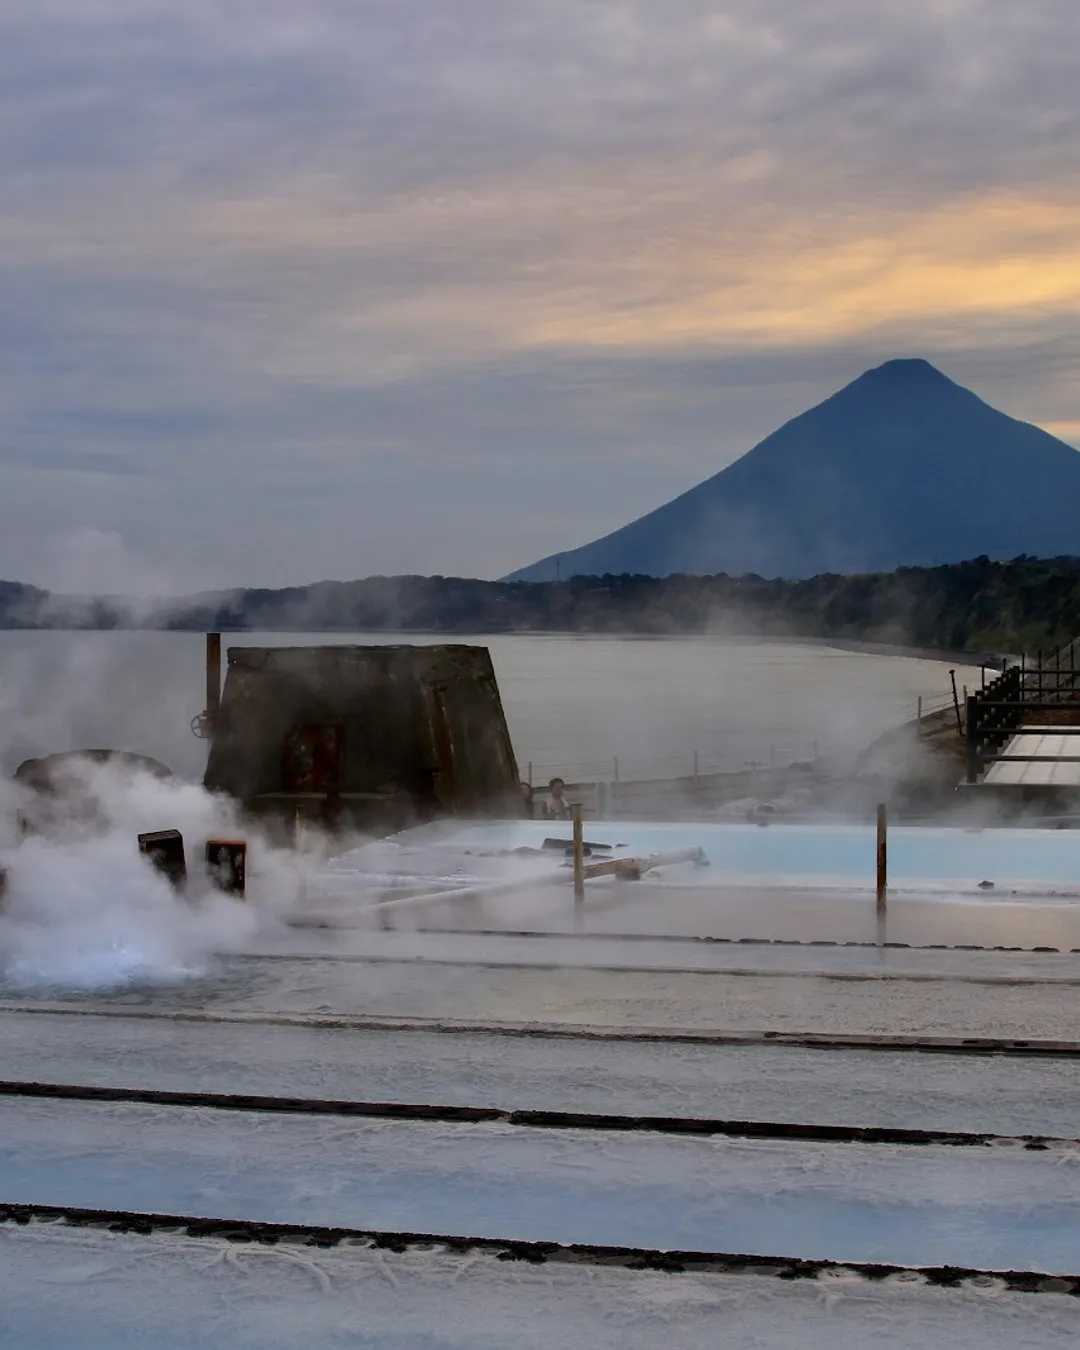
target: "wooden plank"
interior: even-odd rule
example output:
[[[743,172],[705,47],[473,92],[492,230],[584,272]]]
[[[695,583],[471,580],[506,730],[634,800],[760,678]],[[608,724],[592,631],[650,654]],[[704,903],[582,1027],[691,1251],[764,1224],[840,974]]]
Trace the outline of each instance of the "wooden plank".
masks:
[[[593,878],[608,875],[622,876],[627,879],[637,879],[646,872],[661,866],[691,861],[697,865],[706,865],[708,860],[702,848],[689,848],[658,853],[639,858],[629,858],[609,859],[583,867],[584,878]]]

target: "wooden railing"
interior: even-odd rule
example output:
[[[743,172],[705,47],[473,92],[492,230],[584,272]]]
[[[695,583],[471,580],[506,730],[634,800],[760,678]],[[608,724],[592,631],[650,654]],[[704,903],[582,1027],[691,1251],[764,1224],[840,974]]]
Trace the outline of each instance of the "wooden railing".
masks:
[[[1034,713],[1061,712],[1064,704],[1077,701],[1080,690],[1080,670],[1077,666],[1080,644],[1079,639],[1057,650],[1048,660],[1041,658],[1030,668],[1024,660],[1005,668],[1001,674],[967,698],[965,726],[967,761],[966,782],[974,785],[993,763],[1003,761],[1042,762],[1047,756],[1001,753],[1004,747]]]
[[[1023,720],[1024,694],[1024,677],[1020,664],[1008,668],[981,690],[968,695],[965,726],[968,784],[976,784],[984,768],[1011,737]]]

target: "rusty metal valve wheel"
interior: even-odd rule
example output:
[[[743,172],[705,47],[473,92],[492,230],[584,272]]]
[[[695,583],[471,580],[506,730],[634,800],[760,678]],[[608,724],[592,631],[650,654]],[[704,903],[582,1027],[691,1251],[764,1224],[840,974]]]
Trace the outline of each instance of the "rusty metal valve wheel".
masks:
[[[190,725],[193,735],[200,739],[210,739],[213,729],[212,720],[205,710],[194,716]]]

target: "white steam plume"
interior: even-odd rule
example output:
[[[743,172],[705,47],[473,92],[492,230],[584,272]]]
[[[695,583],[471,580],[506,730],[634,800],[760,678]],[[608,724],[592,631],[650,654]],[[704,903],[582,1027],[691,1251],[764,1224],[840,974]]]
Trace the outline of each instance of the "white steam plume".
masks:
[[[248,831],[249,870],[259,877],[260,904],[228,897],[214,888],[201,872],[202,850],[207,838],[240,835],[233,805],[197,787],[110,765],[82,762],[62,798],[52,801],[41,832],[21,837],[15,822],[18,809],[34,814],[34,797],[6,783],[0,790],[0,865],[8,874],[0,922],[0,985],[9,989],[105,989],[181,979],[207,973],[216,957],[240,950],[262,925],[272,924],[275,907],[295,894],[295,863]],[[180,896],[138,851],[139,832],[178,828],[185,838],[189,877],[187,891]]]

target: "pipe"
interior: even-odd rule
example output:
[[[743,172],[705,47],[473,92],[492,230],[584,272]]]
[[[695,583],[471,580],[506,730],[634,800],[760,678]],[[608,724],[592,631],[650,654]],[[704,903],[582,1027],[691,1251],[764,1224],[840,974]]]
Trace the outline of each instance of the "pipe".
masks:
[[[206,635],[206,716],[210,732],[215,729],[220,709],[221,693],[221,633],[209,631]]]

